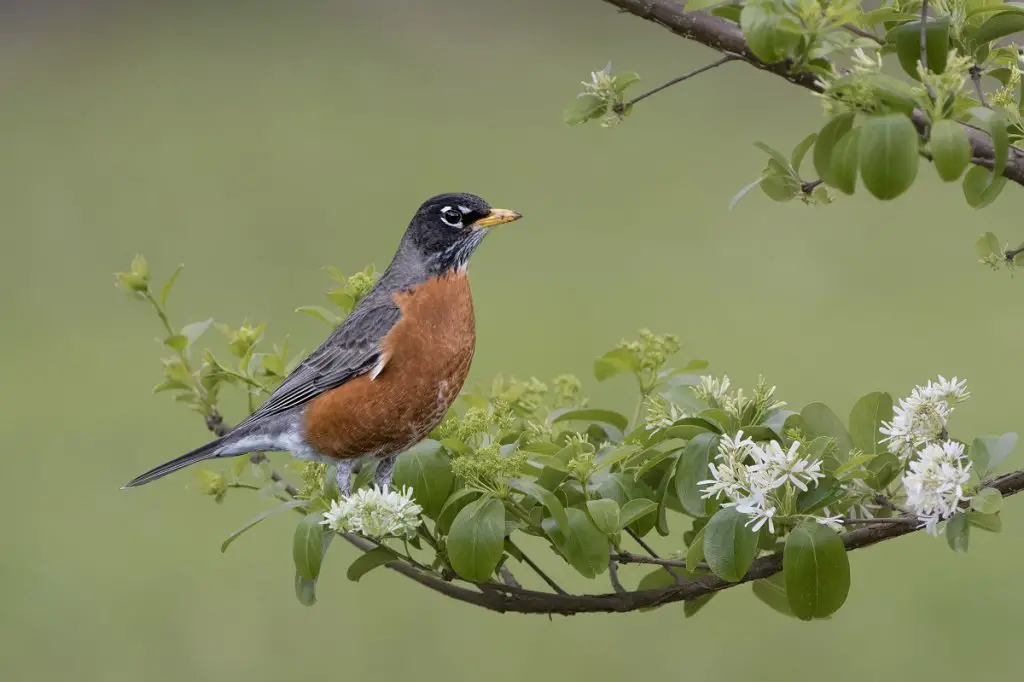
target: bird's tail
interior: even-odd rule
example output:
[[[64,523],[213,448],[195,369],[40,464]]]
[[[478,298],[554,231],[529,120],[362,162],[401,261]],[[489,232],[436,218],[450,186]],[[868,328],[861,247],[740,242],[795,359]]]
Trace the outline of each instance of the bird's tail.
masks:
[[[224,443],[225,438],[220,438],[154,468],[140,475],[122,487],[122,489],[144,485],[145,484],[190,465],[220,455],[218,451]]]

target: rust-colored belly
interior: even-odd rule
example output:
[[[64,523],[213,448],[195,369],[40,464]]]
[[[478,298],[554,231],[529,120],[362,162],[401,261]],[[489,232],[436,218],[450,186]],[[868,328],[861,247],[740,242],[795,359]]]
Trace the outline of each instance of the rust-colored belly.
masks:
[[[475,320],[469,284],[465,273],[455,273],[394,296],[403,316],[382,342],[385,364],[378,376],[362,375],[310,401],[304,416],[305,440],[324,455],[336,458],[349,458],[367,455],[386,456],[404,451],[421,440],[441,421],[461,390],[469,371],[475,348]]]

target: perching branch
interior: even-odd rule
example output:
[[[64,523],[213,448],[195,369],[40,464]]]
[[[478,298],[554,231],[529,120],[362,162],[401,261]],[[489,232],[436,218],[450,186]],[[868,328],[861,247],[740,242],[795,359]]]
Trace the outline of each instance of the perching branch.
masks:
[[[673,0],[602,0],[626,12],[660,25],[679,36],[699,43],[723,53],[734,56],[761,70],[769,72],[781,77],[792,83],[815,92],[822,92],[815,76],[809,72],[795,70],[792,63],[785,61],[769,65],[755,57],[744,39],[740,27],[733,23],[701,12],[686,12],[683,5]],[[972,163],[990,167],[994,158],[994,150],[990,139],[982,132],[969,126],[963,126],[972,147]],[[1024,152],[1011,146],[1003,176],[1024,187]],[[910,117],[919,134],[926,135],[929,125],[928,116],[920,110],[915,110]]]
[[[507,584],[463,582],[459,584],[401,556],[388,563],[385,567],[450,598],[501,613],[511,612],[528,614],[571,615],[587,613],[628,612],[680,601],[690,601],[745,583],[769,577],[781,571],[783,567],[782,553],[775,553],[755,560],[746,575],[739,582],[728,582],[709,573],[687,581],[674,574],[677,584],[650,590],[627,591],[619,579],[616,563],[639,563],[659,565],[668,570],[673,566],[685,567],[685,561],[662,559],[638,536],[630,533],[651,557],[626,553],[612,553],[609,568],[615,593],[574,595],[566,593],[537,566],[523,554],[523,560],[540,575],[555,592],[544,592],[521,588],[507,570],[502,575]],[[916,532],[923,527],[915,516],[906,514],[890,519],[883,519],[842,535],[845,548],[850,551]],[[1024,490],[1024,469],[985,480],[981,487],[994,488],[1005,498]],[[374,541],[353,533],[341,533],[341,538],[366,553],[380,546]],[[299,492],[274,470],[269,475],[274,482],[284,482],[287,495],[294,498]],[[260,453],[250,456],[254,463],[261,463],[267,456]],[[891,509],[897,508],[882,497]],[[220,420],[218,427],[228,429]],[[208,421],[211,431],[215,427]]]

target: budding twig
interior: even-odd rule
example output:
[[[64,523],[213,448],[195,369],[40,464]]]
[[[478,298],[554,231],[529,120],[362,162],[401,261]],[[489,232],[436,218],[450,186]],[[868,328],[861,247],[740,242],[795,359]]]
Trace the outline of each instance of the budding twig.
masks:
[[[630,107],[647,98],[667,88],[701,74],[731,61],[735,61],[740,58],[732,55],[727,55],[716,61],[686,73],[680,76],[670,80],[644,93],[621,105],[617,105],[614,109],[615,113],[622,115],[626,107]]]

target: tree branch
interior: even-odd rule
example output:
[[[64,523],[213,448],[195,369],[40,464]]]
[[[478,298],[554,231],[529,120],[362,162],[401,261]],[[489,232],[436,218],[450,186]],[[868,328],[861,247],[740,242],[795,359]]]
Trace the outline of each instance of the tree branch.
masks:
[[[689,601],[748,582],[769,577],[782,570],[782,553],[777,553],[755,560],[747,574],[739,582],[731,583],[712,575],[706,575],[675,585],[657,589],[629,592],[586,595],[553,594],[494,584],[475,584],[465,587],[441,580],[403,562],[391,562],[387,567],[427,587],[454,599],[499,612],[570,615],[585,613],[626,612],[681,601]],[[847,550],[855,550],[918,531],[922,527],[913,517],[898,522],[875,524],[846,533],[842,537]],[[1024,469],[986,480],[982,485],[996,489],[1005,497],[1024,491]],[[345,539],[364,551],[372,549],[374,544],[358,536],[344,535]],[[640,557],[644,563],[671,565],[670,561]]]
[[[816,78],[812,73],[795,70],[792,63],[785,61],[774,64],[764,63],[753,54],[744,40],[740,28],[731,22],[699,12],[685,12],[683,5],[673,0],[602,0],[622,10],[657,24],[682,37],[699,43],[723,53],[736,56],[754,67],[774,74],[796,85],[817,92],[822,92]],[[991,164],[994,157],[993,145],[988,137],[980,131],[965,125],[965,129],[972,147],[972,162],[978,165]],[[1010,147],[1008,160],[1002,175],[1008,179],[1024,187],[1024,152],[1014,147]],[[930,121],[924,112],[915,109],[910,118],[920,134],[927,134]]]

